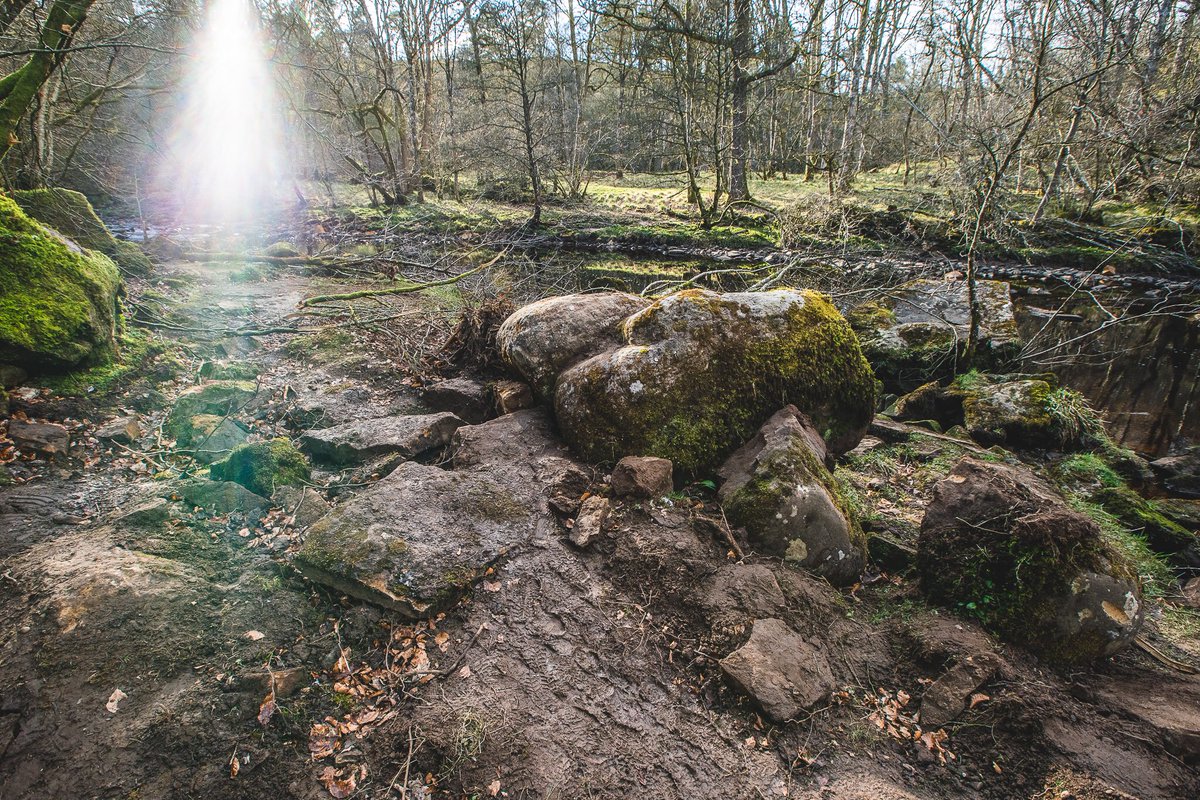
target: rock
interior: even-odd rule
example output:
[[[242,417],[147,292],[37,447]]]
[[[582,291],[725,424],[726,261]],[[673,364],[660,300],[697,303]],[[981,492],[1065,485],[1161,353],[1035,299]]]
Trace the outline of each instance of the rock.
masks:
[[[301,529],[308,527],[325,515],[331,508],[318,492],[311,488],[287,485],[277,487],[272,496],[272,503],[292,517],[294,526]]]
[[[268,692],[273,692],[276,699],[285,699],[295,694],[313,681],[308,667],[294,667],[274,670],[249,670],[238,675],[235,682],[235,687],[240,690],[250,692],[256,697],[265,697]]]
[[[585,548],[594,540],[601,536],[603,527],[611,512],[611,502],[606,498],[593,495],[582,502],[581,508],[570,531],[570,539],[578,547]]]
[[[828,457],[824,442],[806,415],[789,405],[771,417],[748,443],[732,455],[717,472],[722,481],[719,496],[731,525],[745,527],[750,544],[762,553],[783,558],[787,564],[813,572],[838,585],[857,581],[865,562],[865,536],[850,514],[827,466]]]
[[[972,695],[995,676],[999,666],[991,656],[984,655],[970,656],[961,660],[926,688],[921,701],[919,720],[923,729],[931,731],[941,728],[953,721],[968,708]]]
[[[1047,410],[1047,400],[1054,388],[1049,382],[1035,379],[1023,379],[994,382],[982,381],[966,390],[962,401],[963,423],[972,439],[984,445],[998,445],[1012,447],[1052,448],[1061,445],[1063,437],[1056,421]]]
[[[503,415],[530,408],[534,405],[534,398],[529,385],[519,381],[503,380],[494,383],[492,387],[496,408],[499,414]]]
[[[944,425],[960,422],[962,418],[962,398],[950,394],[938,382],[929,382],[903,396],[896,401],[893,412],[889,412],[894,419],[902,421],[912,421],[935,420]]]
[[[13,198],[29,216],[54,229],[83,248],[107,255],[126,272],[142,276],[149,275],[153,264],[135,243],[117,240],[98,217],[88,199],[81,193],[67,189],[55,187],[12,192]]]
[[[170,503],[163,497],[153,497],[130,508],[126,507],[118,512],[115,522],[124,527],[141,527],[155,529],[161,528],[170,518]]]
[[[179,395],[175,401],[164,425],[165,432],[177,441],[178,445],[185,448],[194,443],[197,438],[208,434],[198,433],[193,427],[193,419],[201,416],[230,417],[248,406],[256,398],[257,388],[255,383],[247,381],[212,381],[189,388]]]
[[[528,381],[537,395],[545,400],[553,397],[555,384],[560,373],[580,361],[623,344],[620,331],[621,324],[627,317],[649,305],[650,301],[631,294],[608,292],[549,297],[523,307],[508,317],[497,331],[497,345],[505,362]]]
[[[399,612],[414,619],[422,619],[456,602],[504,553],[529,539],[534,532],[537,506],[524,480],[509,481],[504,473],[487,469],[445,470],[408,461],[374,485],[310,526],[294,564],[306,577],[350,595]]]
[[[253,381],[260,375],[260,369],[256,365],[243,361],[206,361],[201,364],[199,371],[200,376],[209,380],[236,380]]]
[[[104,254],[88,251],[31,219],[8,197],[0,198],[0,351],[8,364],[34,371],[53,371],[107,362],[114,353],[121,281],[117,266]]]
[[[801,713],[827,698],[834,686],[833,676],[825,656],[793,631],[781,620],[770,618],[755,621],[749,640],[740,648],[720,661],[723,673],[757,702],[767,716],[778,723],[798,717]]]
[[[379,456],[394,455],[404,458],[411,458],[424,452],[445,446],[449,443],[454,432],[466,423],[452,413],[441,412],[427,415],[406,415],[354,421],[329,428],[308,431],[299,438],[301,448],[315,459],[338,465],[358,464]]]
[[[888,572],[897,573],[906,571],[912,567],[916,559],[916,549],[891,534],[879,532],[871,532],[867,538],[867,548],[871,561]]]
[[[1181,598],[1180,604],[1188,608],[1200,610],[1200,577],[1194,577],[1187,581],[1182,587],[1180,592]]]
[[[116,442],[122,444],[130,444],[140,438],[142,431],[139,420],[136,416],[125,416],[113,420],[98,428],[96,435],[98,439]]]
[[[274,258],[296,258],[301,256],[300,252],[292,243],[285,241],[278,241],[268,246],[264,251],[265,255]]]
[[[178,493],[188,505],[221,515],[239,512],[256,519],[264,516],[270,506],[270,501],[234,482],[199,481],[181,486]]]
[[[865,302],[846,315],[862,343],[864,353],[887,390],[902,394],[933,380],[948,379],[954,375],[956,362],[968,339],[970,320],[966,281],[919,279],[891,291],[886,298]],[[982,280],[977,283],[982,313],[979,349],[980,368],[992,368],[1004,365],[1017,356],[1021,346],[1008,283]]]
[[[270,441],[239,445],[228,457],[211,465],[210,476],[214,481],[232,481],[265,498],[271,496],[277,487],[285,485],[302,485],[311,479],[310,469],[303,455],[286,438],[277,438]]]
[[[1048,661],[1066,665],[1083,664],[1115,653],[1128,645],[1141,627],[1144,611],[1136,569],[1104,540],[1095,522],[1070,508],[1048,484],[1023,468],[963,458],[935,489],[921,525],[917,565],[923,590],[934,601],[977,617],[988,630],[1004,639],[1024,646]]]
[[[224,457],[237,447],[245,443],[249,437],[249,428],[231,418],[208,414],[199,414],[189,420],[191,447],[190,451],[199,463],[209,464]]]
[[[688,476],[706,474],[745,441],[779,407],[790,402],[810,415],[832,451],[842,453],[857,445],[874,413],[875,382],[851,329],[825,296],[810,291],[774,290],[768,292],[719,294],[703,290],[689,290],[663,298],[624,321],[621,345],[561,372],[555,390],[555,412],[565,440],[582,456],[594,462],[612,462],[626,455],[650,455],[670,459],[679,473]]]
[[[468,424],[478,424],[484,422],[489,416],[490,406],[486,387],[481,382],[464,378],[457,378],[438,382],[425,388],[422,393],[422,401],[432,409],[451,413],[463,420]]]
[[[1150,466],[1162,487],[1171,493],[1186,498],[1200,498],[1200,447],[1191,447],[1183,452],[1165,457],[1151,462]]]
[[[1122,526],[1144,538],[1153,552],[1170,556],[1171,561],[1185,568],[1200,568],[1200,539],[1195,532],[1178,524],[1162,512],[1154,501],[1147,500],[1126,486],[1100,486],[1091,493],[1091,499],[1119,521]]]
[[[9,419],[8,436],[17,448],[26,451],[34,451],[49,455],[61,455],[68,451],[70,444],[70,434],[65,426],[54,423],[41,423],[18,419]]]
[[[765,564],[724,564],[710,581],[697,590],[696,603],[707,612],[710,620],[715,624],[714,618],[734,614],[740,619],[755,619],[775,616],[785,611],[788,604],[776,578]]]
[[[559,459],[569,454],[555,435],[548,415],[542,409],[529,409],[502,416],[480,425],[459,427],[454,433],[450,446],[452,462],[456,469],[476,467],[506,467],[511,470],[527,466],[543,457],[550,456]]]
[[[0,389],[7,389],[16,387],[22,385],[28,376],[24,369],[16,366],[5,364],[0,364]]]
[[[673,491],[674,487],[672,475],[673,465],[668,459],[650,457],[628,456],[620,460],[614,468],[610,477],[610,485],[617,496],[649,498],[663,497]]]

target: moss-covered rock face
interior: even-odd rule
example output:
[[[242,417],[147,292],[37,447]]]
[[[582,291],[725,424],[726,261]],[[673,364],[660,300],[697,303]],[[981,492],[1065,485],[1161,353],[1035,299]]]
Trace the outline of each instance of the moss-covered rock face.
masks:
[[[197,434],[204,435],[203,426],[197,429],[196,418],[210,416],[221,418],[231,415],[254,398],[257,390],[256,384],[249,381],[221,381],[208,382],[191,388],[180,394],[172,407],[164,426],[165,432],[181,446],[186,447],[196,443]]]
[[[778,409],[791,403],[809,415],[833,453],[846,452],[861,439],[875,411],[875,380],[851,329],[825,296],[810,291],[780,290],[758,293],[719,294],[702,290],[690,290],[668,296],[628,318],[622,325],[622,346],[583,361],[559,375],[555,393],[555,409],[564,437],[575,450],[594,462],[614,462],[629,454],[669,458],[683,475],[708,474]]]
[[[301,254],[297,248],[289,242],[285,241],[278,241],[267,247],[265,251],[265,255],[276,258],[292,258],[299,257]]]
[[[118,302],[121,285],[118,270],[108,256],[83,250],[29,218],[10,198],[0,197],[0,352],[5,362],[37,370],[59,370],[106,361],[113,354],[119,309]]]
[[[730,523],[746,529],[751,545],[760,552],[782,558],[789,565],[811,571],[838,585],[857,581],[865,564],[866,540],[825,463],[827,458],[824,442],[806,417],[790,405],[770,418],[747,444],[734,453],[718,471],[723,482],[719,494]]]
[[[311,476],[309,466],[303,455],[287,439],[278,438],[270,441],[243,444],[232,450],[228,457],[211,465],[210,476],[213,480],[236,482],[258,495],[269,497],[278,486],[297,486],[309,482]]]
[[[124,270],[135,275],[148,275],[152,270],[153,264],[137,245],[131,242],[117,240],[98,217],[87,198],[82,193],[60,188],[15,191],[12,198],[29,216],[59,232],[84,248],[102,253],[108,256]]]
[[[1050,662],[1068,665],[1082,664],[1114,653],[1127,646],[1142,625],[1141,591],[1134,568],[1105,541],[1095,521],[1070,509],[1048,484],[1022,468],[964,458],[936,488],[922,523],[916,561],[923,589],[935,601],[977,618],[993,633],[1026,647]]]
[[[868,301],[851,310],[846,316],[862,342],[864,353],[888,391],[902,394],[932,380],[947,380],[955,374],[956,362],[969,338],[970,318],[966,282],[920,279],[904,285],[884,299]],[[978,296],[981,307],[981,338],[978,356],[983,367],[992,368],[1005,365],[1017,355],[1020,345],[1008,283],[996,281],[978,281]]]
[[[973,439],[985,445],[1035,446],[1052,447],[1060,442],[1056,429],[1055,420],[1048,411],[1046,402],[1053,388],[1048,382],[1034,379],[1006,381],[994,383],[982,382],[968,390],[963,390],[963,424]]]

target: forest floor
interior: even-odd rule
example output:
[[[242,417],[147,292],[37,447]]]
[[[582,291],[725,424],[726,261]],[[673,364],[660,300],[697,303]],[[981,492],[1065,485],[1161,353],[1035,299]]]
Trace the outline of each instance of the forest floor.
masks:
[[[740,559],[697,520],[716,509],[711,495],[697,485],[661,504],[620,504],[604,545],[580,551],[552,513],[457,606],[418,624],[301,579],[289,564],[303,534],[305,499],[216,496],[202,468],[163,435],[163,421],[175,397],[220,369],[257,377],[255,401],[231,414],[257,437],[295,436],[307,427],[425,411],[418,389],[446,364],[436,356],[465,303],[455,288],[361,299],[320,316],[296,314],[303,297],[362,287],[361,277],[314,275],[299,266],[179,261],[164,263],[151,281],[131,285],[133,362],[119,370],[9,393],[12,416],[63,424],[72,433],[72,449],[54,460],[26,454],[6,465],[13,484],[0,487],[0,794],[6,798],[518,797],[673,798],[1186,798],[1200,795],[1200,676],[1176,671],[1134,649],[1085,672],[1057,673],[987,635],[973,622],[925,604],[903,569],[841,591],[761,558]],[[785,725],[770,724],[722,678],[716,661],[744,640],[750,619],[765,614],[783,616],[827,652],[839,687],[830,702]],[[925,691],[950,665],[966,657],[995,659],[1000,666],[959,721],[923,732],[913,717]],[[916,435],[901,474],[862,478],[903,481],[912,495],[898,513],[918,515],[932,483],[960,453],[952,443]],[[1195,657],[1200,619],[1165,605],[1152,615],[1148,637],[1179,658]],[[379,475],[318,470],[312,476],[318,510],[345,502]],[[552,432],[496,439],[506,468],[519,468],[530,447],[557,447]],[[127,446],[98,441],[97,427],[127,413],[140,416],[143,433]]]

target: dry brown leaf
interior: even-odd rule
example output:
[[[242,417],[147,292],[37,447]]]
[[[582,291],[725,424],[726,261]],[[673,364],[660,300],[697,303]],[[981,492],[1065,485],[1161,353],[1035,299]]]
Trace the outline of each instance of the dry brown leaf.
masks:
[[[117,713],[120,702],[127,698],[127,694],[118,688],[113,691],[106,704],[106,710],[111,713]]]
[[[357,788],[357,770],[352,770],[348,775],[343,776],[331,766],[327,766],[317,778],[324,785],[331,796],[340,800],[350,797]]]
[[[494,797],[498,796],[501,788],[501,783],[498,778],[489,784],[487,788],[490,797]]]
[[[969,709],[973,709],[978,705],[991,699],[987,694],[981,693],[976,693],[970,696]]]
[[[258,641],[265,638],[265,634],[257,630],[249,630],[243,636],[251,641]]]
[[[257,718],[260,724],[264,726],[268,725],[277,707],[274,691],[271,690],[260,705],[260,710]]]
[[[499,581],[493,582],[487,581],[483,581],[483,587],[486,591],[495,593],[501,591],[501,584]]]

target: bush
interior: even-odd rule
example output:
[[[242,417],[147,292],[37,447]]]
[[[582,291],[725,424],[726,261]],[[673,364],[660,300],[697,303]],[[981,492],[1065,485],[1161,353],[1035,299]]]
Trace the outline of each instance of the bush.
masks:
[[[793,248],[811,244],[815,240],[844,240],[854,237],[871,213],[869,208],[843,197],[820,194],[810,194],[800,198],[783,211],[780,217],[779,243],[782,248]]]

